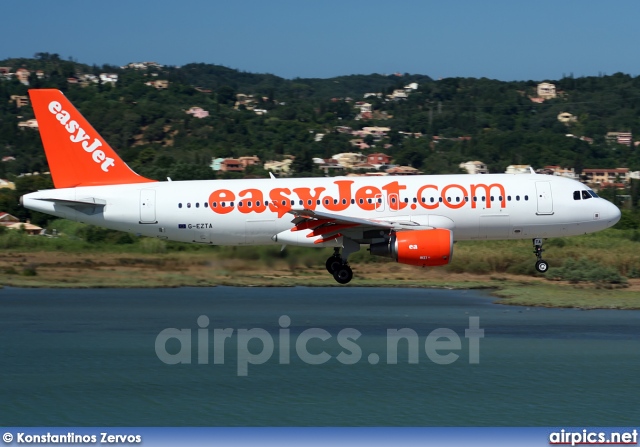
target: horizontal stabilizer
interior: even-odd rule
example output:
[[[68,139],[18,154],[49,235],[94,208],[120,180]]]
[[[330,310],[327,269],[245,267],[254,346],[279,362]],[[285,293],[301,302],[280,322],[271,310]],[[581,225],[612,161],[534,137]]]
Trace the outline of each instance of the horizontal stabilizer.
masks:
[[[104,199],[90,198],[86,198],[78,200],[51,198],[38,198],[34,200],[50,202],[56,205],[66,206],[75,209],[75,210],[84,214],[91,215],[97,214],[103,212],[106,202]]]
[[[52,198],[38,198],[35,200],[39,200],[51,202],[62,205],[76,208],[78,207],[97,206],[101,206],[101,207],[106,205],[106,201],[102,199],[88,198],[79,200],[75,200]]]

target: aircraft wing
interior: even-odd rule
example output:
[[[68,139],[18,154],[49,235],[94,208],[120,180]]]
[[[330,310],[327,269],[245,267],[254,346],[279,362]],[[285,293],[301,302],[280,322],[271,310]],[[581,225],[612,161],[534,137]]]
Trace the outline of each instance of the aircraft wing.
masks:
[[[306,209],[292,209],[287,212],[295,216],[292,221],[295,225],[290,231],[312,230],[312,236],[323,236],[323,240],[333,239],[339,236],[347,236],[350,231],[356,230],[360,231],[373,230],[412,229],[423,229],[426,227],[407,219],[407,220],[387,218],[381,219],[366,219],[323,212]]]

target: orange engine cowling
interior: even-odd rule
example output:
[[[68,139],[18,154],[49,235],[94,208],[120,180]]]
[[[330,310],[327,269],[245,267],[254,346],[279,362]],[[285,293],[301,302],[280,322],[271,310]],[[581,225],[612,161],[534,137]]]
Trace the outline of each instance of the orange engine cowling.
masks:
[[[421,266],[433,266],[446,265],[451,261],[453,253],[453,234],[451,230],[445,229],[434,229],[430,230],[393,231],[387,241],[381,243],[371,244],[370,249],[371,254],[374,255],[390,257],[400,263]]]

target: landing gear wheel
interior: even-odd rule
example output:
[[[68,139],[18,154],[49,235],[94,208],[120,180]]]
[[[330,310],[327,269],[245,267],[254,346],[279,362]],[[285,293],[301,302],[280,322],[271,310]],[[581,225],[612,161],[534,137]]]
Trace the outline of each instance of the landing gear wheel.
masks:
[[[545,273],[548,269],[548,265],[546,261],[540,259],[540,260],[537,261],[535,265],[536,270],[541,273]]]
[[[328,272],[332,274],[341,266],[342,262],[341,256],[339,255],[334,255],[330,257],[329,257],[326,262],[326,268]]]
[[[351,268],[345,264],[341,264],[333,273],[334,278],[338,283],[342,284],[346,284],[350,282],[353,277],[353,273]]]
[[[543,242],[542,238],[533,238],[534,251],[533,252],[536,256],[537,260],[535,264],[536,270],[541,273],[546,273],[549,267],[547,262],[542,259],[543,247],[542,249]]]

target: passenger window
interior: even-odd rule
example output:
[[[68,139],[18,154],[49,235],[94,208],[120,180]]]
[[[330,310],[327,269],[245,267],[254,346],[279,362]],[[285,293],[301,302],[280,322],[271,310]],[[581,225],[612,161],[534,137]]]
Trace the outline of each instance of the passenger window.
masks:
[[[520,197],[518,194],[516,197],[516,201],[520,201]]]
[[[178,206],[178,208],[182,208],[182,203],[179,203]]]
[[[191,208],[191,204],[189,203],[187,203],[187,208]]]
[[[582,192],[581,190],[582,196],[582,198],[586,200],[586,199],[590,199],[591,197],[591,195],[587,192],[589,191],[584,190]]]
[[[524,198],[525,201],[528,201],[528,195],[525,195]]]
[[[575,200],[579,200],[581,199],[581,195],[580,191],[574,191],[573,194],[573,199]]]
[[[342,204],[347,204],[347,200],[346,199],[342,199]]]
[[[206,201],[204,204],[205,209],[206,208],[208,208],[208,204]]]
[[[260,201],[256,201],[256,207],[260,207]]]
[[[198,208],[199,208],[200,205],[198,201],[195,205],[197,209]]]

